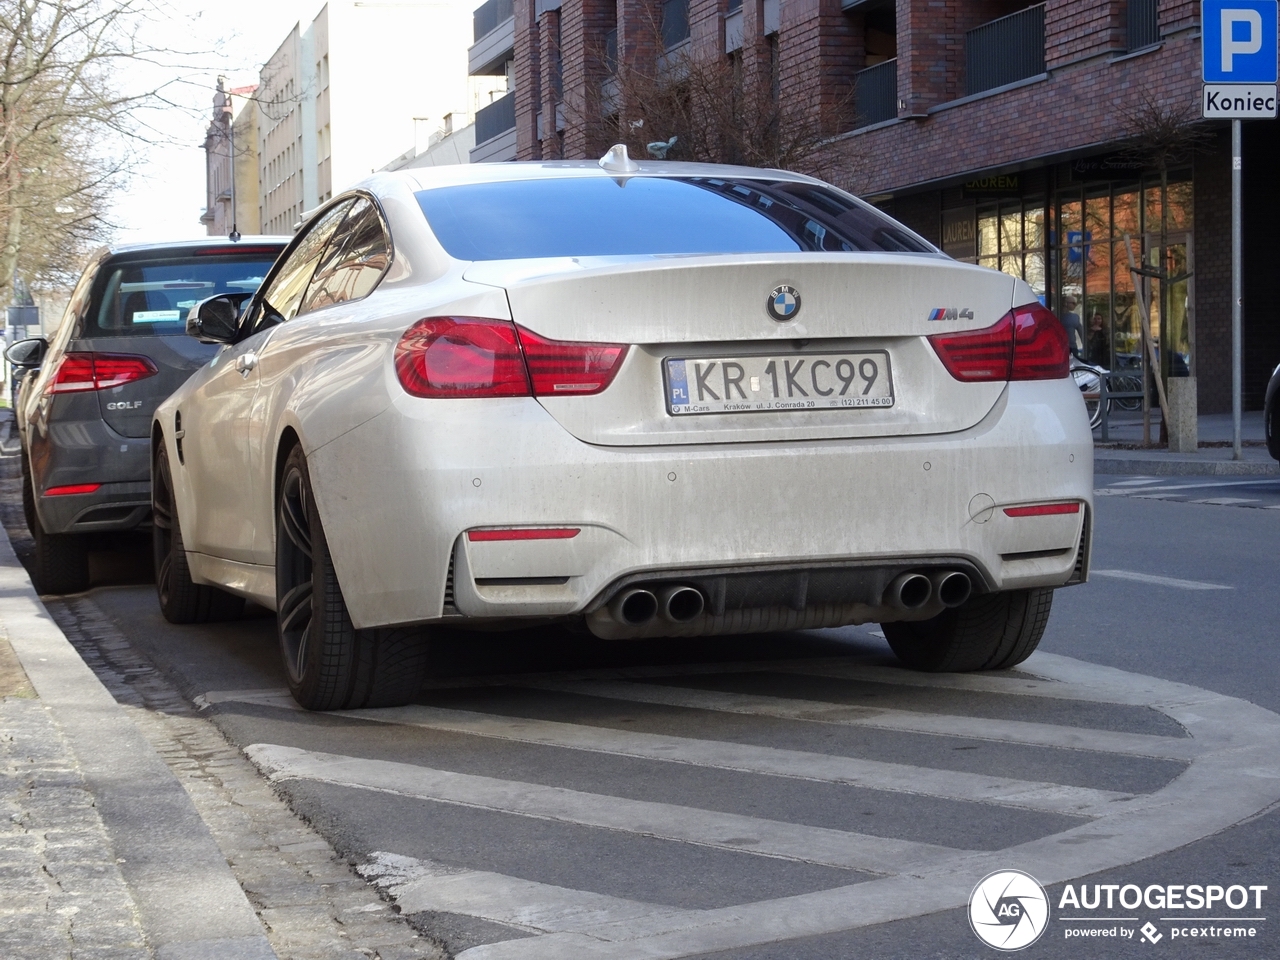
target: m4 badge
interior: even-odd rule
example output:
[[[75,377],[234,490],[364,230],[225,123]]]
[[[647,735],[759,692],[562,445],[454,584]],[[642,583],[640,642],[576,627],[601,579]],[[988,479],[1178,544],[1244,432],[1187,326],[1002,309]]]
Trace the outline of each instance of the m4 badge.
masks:
[[[974,320],[974,314],[972,310],[968,308],[936,308],[931,311],[928,317],[928,321],[958,320],[956,319]]]

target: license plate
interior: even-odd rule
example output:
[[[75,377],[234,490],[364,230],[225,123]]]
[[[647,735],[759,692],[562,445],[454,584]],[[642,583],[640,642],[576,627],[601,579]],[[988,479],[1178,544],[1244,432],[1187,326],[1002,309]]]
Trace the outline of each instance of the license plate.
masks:
[[[664,364],[668,411],[675,415],[829,409],[894,406],[894,396],[888,351],[863,351],[842,353],[720,358],[666,358]]]

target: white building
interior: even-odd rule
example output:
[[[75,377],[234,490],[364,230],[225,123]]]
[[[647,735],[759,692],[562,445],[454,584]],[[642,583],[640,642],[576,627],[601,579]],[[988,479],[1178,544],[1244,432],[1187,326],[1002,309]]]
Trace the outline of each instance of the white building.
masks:
[[[505,77],[469,77],[468,50],[474,35],[471,0],[369,3],[358,0],[330,0],[309,24],[297,24],[262,69],[257,97],[259,106],[259,173],[262,232],[289,233],[303,214],[387,163],[387,158],[417,151],[419,136],[443,126],[447,115],[460,127],[470,123],[478,109],[490,103],[495,92],[505,91]]]

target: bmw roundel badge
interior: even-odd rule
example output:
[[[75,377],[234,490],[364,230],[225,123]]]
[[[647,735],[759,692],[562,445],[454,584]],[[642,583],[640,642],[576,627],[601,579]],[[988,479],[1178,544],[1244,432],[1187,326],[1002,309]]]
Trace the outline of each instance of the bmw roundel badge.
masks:
[[[775,321],[784,322],[792,320],[797,316],[801,306],[801,298],[797,289],[789,285],[783,284],[774,288],[769,295],[767,302],[767,310],[769,314]]]

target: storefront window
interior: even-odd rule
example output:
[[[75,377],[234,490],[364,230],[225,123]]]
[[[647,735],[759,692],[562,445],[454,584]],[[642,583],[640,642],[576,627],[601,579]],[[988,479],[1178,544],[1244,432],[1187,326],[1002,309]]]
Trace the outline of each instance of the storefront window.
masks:
[[[1059,272],[1052,306],[1069,326],[1077,313],[1084,327],[1083,343],[1072,343],[1084,359],[1113,369],[1142,365],[1141,323],[1124,238],[1128,234],[1135,263],[1158,267],[1162,210],[1160,182],[1148,178],[1142,185],[1083,185],[1060,191],[1057,237],[1050,235]],[[1189,270],[1193,190],[1186,173],[1171,177],[1168,189],[1166,272],[1175,279],[1164,296],[1158,279],[1142,279],[1151,317],[1152,335],[1160,346],[1164,376],[1186,375],[1190,370],[1194,319],[1189,307],[1192,294]]]

